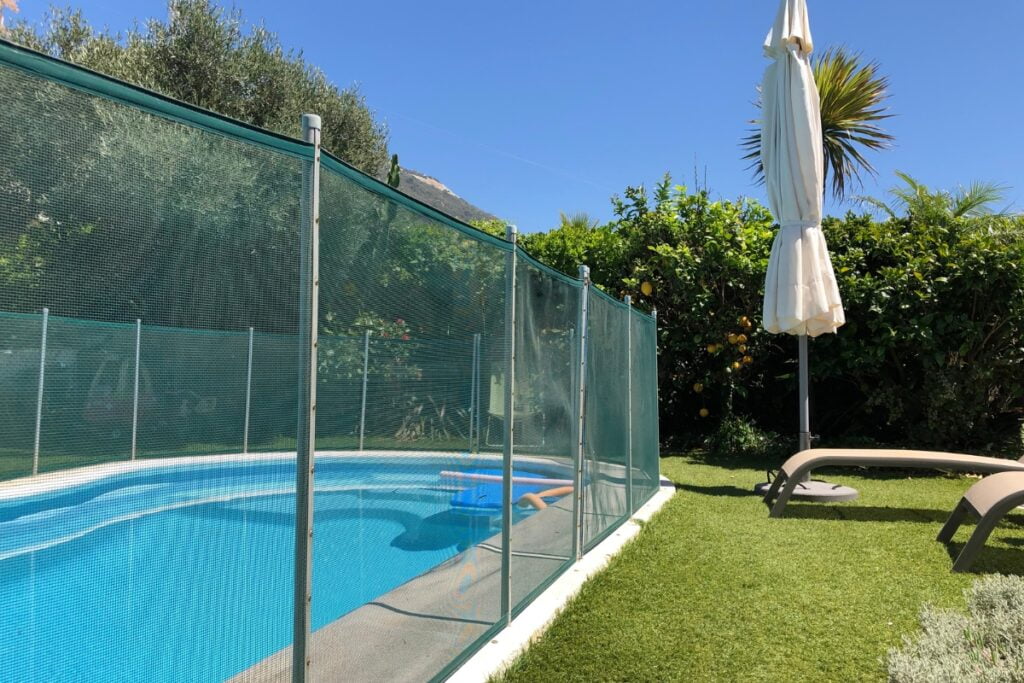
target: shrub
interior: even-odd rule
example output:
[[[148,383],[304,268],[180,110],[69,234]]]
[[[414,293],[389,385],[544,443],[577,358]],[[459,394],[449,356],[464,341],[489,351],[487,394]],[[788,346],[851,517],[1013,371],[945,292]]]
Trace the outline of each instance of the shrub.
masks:
[[[887,660],[889,680],[895,683],[932,683],[969,681],[1010,683],[1024,681],[1024,577],[994,575],[976,581],[965,593],[967,597],[967,614],[951,609],[939,609],[926,605],[920,614],[922,632],[913,638],[904,636],[902,648],[890,650]]]
[[[723,416],[715,429],[705,440],[705,446],[709,457],[720,462],[756,459],[770,463],[782,459],[796,449],[794,444],[790,444],[778,434],[760,428],[750,420],[734,414]]]
[[[844,430],[926,446],[984,448],[1015,428],[1024,389],[1021,370],[1024,363],[1024,250],[1020,219],[1008,221],[1009,230],[995,230],[991,219],[930,216],[926,220],[913,215],[878,223],[867,217],[848,215],[845,220],[829,219],[825,225],[849,323],[838,333],[815,344],[813,372],[827,382],[818,386],[828,398],[818,411],[845,413]]]
[[[837,334],[820,336],[811,343],[812,428],[831,444],[867,439],[910,446],[991,450],[1016,440],[1024,395],[1024,217],[959,216],[938,206],[927,211],[907,208],[907,215],[880,222],[865,214],[826,219],[824,226],[849,322]],[[747,415],[758,426],[786,434],[796,432],[796,339],[788,335],[770,335],[760,330],[764,277],[776,227],[768,210],[752,200],[714,200],[707,191],[690,192],[666,178],[649,194],[641,187],[627,188],[623,198],[612,199],[617,219],[608,225],[563,227],[528,240],[529,248],[541,259],[571,270],[581,261],[590,264],[595,283],[616,296],[631,294],[638,307],[659,309],[659,388],[663,442],[676,446],[695,446],[721,428],[719,423],[734,414]]]

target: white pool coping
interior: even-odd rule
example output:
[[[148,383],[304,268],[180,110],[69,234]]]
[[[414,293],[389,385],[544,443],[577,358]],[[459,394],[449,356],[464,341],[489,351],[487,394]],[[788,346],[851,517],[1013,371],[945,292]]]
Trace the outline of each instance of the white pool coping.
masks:
[[[646,522],[670,500],[676,491],[675,486],[663,477],[657,493],[613,533],[596,546],[533,600],[507,628],[501,631],[487,644],[482,647],[445,681],[449,683],[482,683],[505,670],[533,642],[543,634],[573,596],[577,594],[588,579],[604,569],[611,559],[641,531],[641,522]]]
[[[35,475],[0,481],[0,500],[47,493],[79,485],[92,483],[116,475],[134,473],[153,469],[229,463],[252,464],[269,461],[295,459],[296,451],[275,451],[271,452],[215,454],[188,456],[161,457],[116,461],[54,471]],[[352,457],[414,459],[439,458],[470,458],[475,461],[496,463],[499,467],[502,462],[502,453],[469,453],[464,451],[368,450],[317,450],[316,458],[341,458]],[[565,465],[553,457],[541,455],[515,454],[516,462],[530,462],[542,465]]]

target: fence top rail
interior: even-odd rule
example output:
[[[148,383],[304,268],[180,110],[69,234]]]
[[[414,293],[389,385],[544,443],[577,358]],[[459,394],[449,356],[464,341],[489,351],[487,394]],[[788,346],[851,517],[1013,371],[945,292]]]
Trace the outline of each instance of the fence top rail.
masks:
[[[583,282],[577,278],[561,272],[543,263],[531,255],[522,248],[517,246],[518,252],[530,266],[535,267],[543,273],[572,286],[578,288],[582,288]]]
[[[633,308],[620,300],[615,298],[598,287],[592,287],[590,292],[599,298],[604,300],[608,303],[617,308],[624,311],[628,311]]]
[[[140,87],[90,69],[61,60],[0,38],[0,63],[86,93],[131,106],[172,121],[248,142],[286,154],[312,160],[314,150],[311,145],[284,135],[275,133]]]
[[[477,241],[487,243],[504,251],[511,251],[512,245],[501,238],[491,235],[469,224],[439,210],[357,169],[325,149],[320,157],[324,168],[351,181],[375,194],[400,205],[415,213],[454,229]]]
[[[647,322],[654,323],[655,318],[652,313],[644,311],[638,308],[634,305],[630,306],[631,310],[631,313],[636,316],[642,321]]]

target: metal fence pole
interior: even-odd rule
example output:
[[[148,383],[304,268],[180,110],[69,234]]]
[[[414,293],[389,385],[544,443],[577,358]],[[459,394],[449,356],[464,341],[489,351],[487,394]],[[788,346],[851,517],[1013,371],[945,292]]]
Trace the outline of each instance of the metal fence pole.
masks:
[[[369,350],[370,330],[366,330],[364,334],[364,359],[362,377],[361,402],[359,437],[359,450],[363,452],[364,446],[365,421],[368,377],[368,358]]]
[[[476,417],[479,408],[477,398],[477,379],[478,347],[479,334],[473,334],[471,347],[472,351],[470,372],[471,376],[470,378],[469,419],[468,430],[469,440],[469,452],[474,452],[474,432]]]
[[[808,347],[808,338],[806,334],[798,336],[798,349],[799,365],[798,369],[799,391],[799,441],[798,446],[800,452],[811,448],[809,409],[809,370]]]
[[[506,316],[505,322],[506,348],[506,360],[504,390],[504,423],[502,483],[502,541],[501,572],[501,614],[506,623],[510,622],[512,617],[511,578],[511,531],[514,440],[514,422],[516,342],[517,331],[516,308],[517,228],[513,224],[506,227],[506,240],[513,246],[506,258],[505,300]]]
[[[580,291],[580,310],[578,344],[578,359],[576,371],[577,377],[576,436],[573,513],[575,522],[575,532],[573,536],[573,554],[578,561],[582,556],[584,547],[583,532],[584,503],[583,494],[584,472],[586,369],[587,343],[588,305],[590,282],[590,268],[582,264],[579,268],[579,277],[583,285]]]
[[[627,513],[630,516],[633,512],[633,500],[634,496],[633,487],[633,409],[632,383],[633,377],[632,354],[632,319],[631,296],[626,295],[623,300],[627,307],[627,342],[626,346],[627,368],[627,471],[626,489]]]
[[[247,454],[248,452],[250,418],[251,410],[251,388],[254,342],[254,327],[250,326],[248,336],[247,369],[244,422],[243,447],[243,453]]]
[[[46,351],[49,311],[45,306],[42,310],[42,320],[40,354],[35,428],[34,439],[33,461],[32,474],[37,475],[39,470],[41,427],[45,372]]]
[[[482,365],[481,361],[482,335],[478,332],[475,336],[475,343],[476,365],[474,372],[476,388],[475,401],[476,410],[475,415],[475,428],[474,432],[476,441],[475,448],[475,452],[479,452],[480,448],[482,405],[482,380],[481,371]]]
[[[131,450],[130,460],[135,460],[137,456],[137,437],[138,423],[139,401],[140,365],[141,333],[141,319],[136,319],[135,353],[133,400]]]
[[[303,683],[309,678],[311,659],[309,650],[311,627],[312,555],[316,406],[316,382],[318,321],[319,201],[321,119],[316,114],[302,114],[303,140],[312,145],[312,158],[303,175],[302,220],[300,231],[301,274],[299,309],[299,386],[296,475],[296,505],[293,612],[292,683]]]

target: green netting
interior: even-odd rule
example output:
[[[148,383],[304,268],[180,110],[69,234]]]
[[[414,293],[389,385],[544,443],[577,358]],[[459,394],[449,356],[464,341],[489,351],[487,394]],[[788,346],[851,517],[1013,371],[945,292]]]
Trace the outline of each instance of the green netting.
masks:
[[[307,395],[299,370],[303,312],[300,233],[308,226],[312,149],[0,42],[0,394],[0,480],[20,478],[0,494],[0,679],[44,680],[70,674],[92,680],[288,677],[292,636],[297,419]],[[572,563],[577,544],[590,548],[608,533],[656,490],[658,478],[656,333],[651,319],[522,253],[325,156],[320,181],[320,240],[313,566],[313,675],[322,679],[443,677]],[[55,487],[47,499],[11,503],[3,496],[25,484]],[[504,519],[503,459],[512,458],[512,515]],[[582,296],[588,296],[586,377],[580,377]],[[63,471],[68,484],[101,474],[108,478],[61,498]],[[579,434],[581,380],[585,379],[583,434]],[[582,490],[565,490],[581,468]],[[532,475],[550,483],[539,488],[521,480]]]
[[[518,264],[516,275],[516,363],[513,472],[527,471],[529,467],[543,466],[551,479],[574,480],[577,453],[575,416],[578,397],[575,380],[579,337],[577,333],[582,287],[580,283],[552,277],[524,258]],[[549,501],[540,500],[548,506],[512,527],[512,603],[519,607],[525,606],[535,592],[563,570],[573,558],[574,496],[563,487],[552,483],[547,490],[564,489]],[[516,499],[517,507],[529,510],[536,505],[535,501]]]
[[[50,487],[48,497],[9,502],[21,488],[5,486],[0,506],[0,679],[169,680],[226,678],[289,644],[292,571],[288,506],[273,545],[281,556],[252,557],[246,545],[258,519],[273,519],[294,477],[294,464],[282,463],[276,474],[285,494],[256,496],[259,463],[235,459],[231,477],[193,464],[153,470],[154,457],[238,453],[243,449],[249,327],[284,338],[289,357],[297,356],[298,233],[303,161],[298,156],[236,139],[207,127],[190,125],[102,96],[11,66],[12,48],[0,45],[0,309],[0,423],[0,478],[46,472],[33,486]],[[41,411],[37,414],[43,308],[48,309]],[[284,618],[261,623],[259,605],[280,605]],[[74,69],[35,57],[70,78],[85,77]],[[273,434],[294,434],[294,391],[291,425]],[[92,487],[72,483],[102,476]],[[103,470],[81,468],[106,462],[114,466]],[[131,465],[133,435],[138,460]]]
[[[135,326],[116,324],[100,325],[86,321],[50,316],[47,326],[45,379],[41,422],[39,472],[43,472],[115,460],[130,458],[133,415]],[[142,396],[152,396],[148,374],[143,372]]]
[[[487,424],[491,413],[481,415],[481,453],[471,453],[470,425],[477,422],[471,410],[477,381],[483,394],[502,377],[505,360],[505,266],[508,253],[477,238],[369,190],[328,164],[321,179],[320,345],[318,391],[318,446],[358,451],[362,434],[363,454],[386,453],[389,477],[411,476],[428,467],[429,489],[390,493],[388,518],[396,521],[398,536],[390,541],[412,552],[434,552],[442,563],[420,579],[423,587],[416,591],[393,591],[325,628],[341,634],[357,622],[374,631],[393,629],[398,638],[415,638],[415,645],[395,648],[411,662],[402,675],[421,680],[440,674],[449,663],[482,638],[500,621],[500,510],[453,509],[451,501],[457,490],[476,483],[454,482],[441,473],[448,470],[501,471],[502,431]],[[322,561],[357,565],[368,575],[386,575],[388,556],[379,550],[380,538],[359,531],[366,516],[381,515],[382,494],[316,493],[316,515],[344,514],[351,532],[345,543],[334,543]],[[351,652],[345,662],[320,645],[313,653],[315,675],[324,679],[349,677],[380,663],[371,652]],[[349,579],[325,577],[314,572],[313,594],[327,600],[346,591]],[[490,394],[480,402],[492,409]]]
[[[659,424],[657,384],[656,323],[649,315],[633,310],[631,314],[630,331],[631,338],[630,373],[631,416],[632,498],[634,511],[642,505],[658,490],[660,477],[659,466]]]
[[[36,420],[42,327],[42,316],[5,314],[0,319],[0,436],[0,480],[33,474],[34,427]]]
[[[587,347],[584,446],[584,487],[583,530],[584,547],[588,549],[597,543],[627,515],[627,464],[629,444],[629,402],[626,389],[629,369],[628,348],[628,309],[591,286],[587,314]]]

